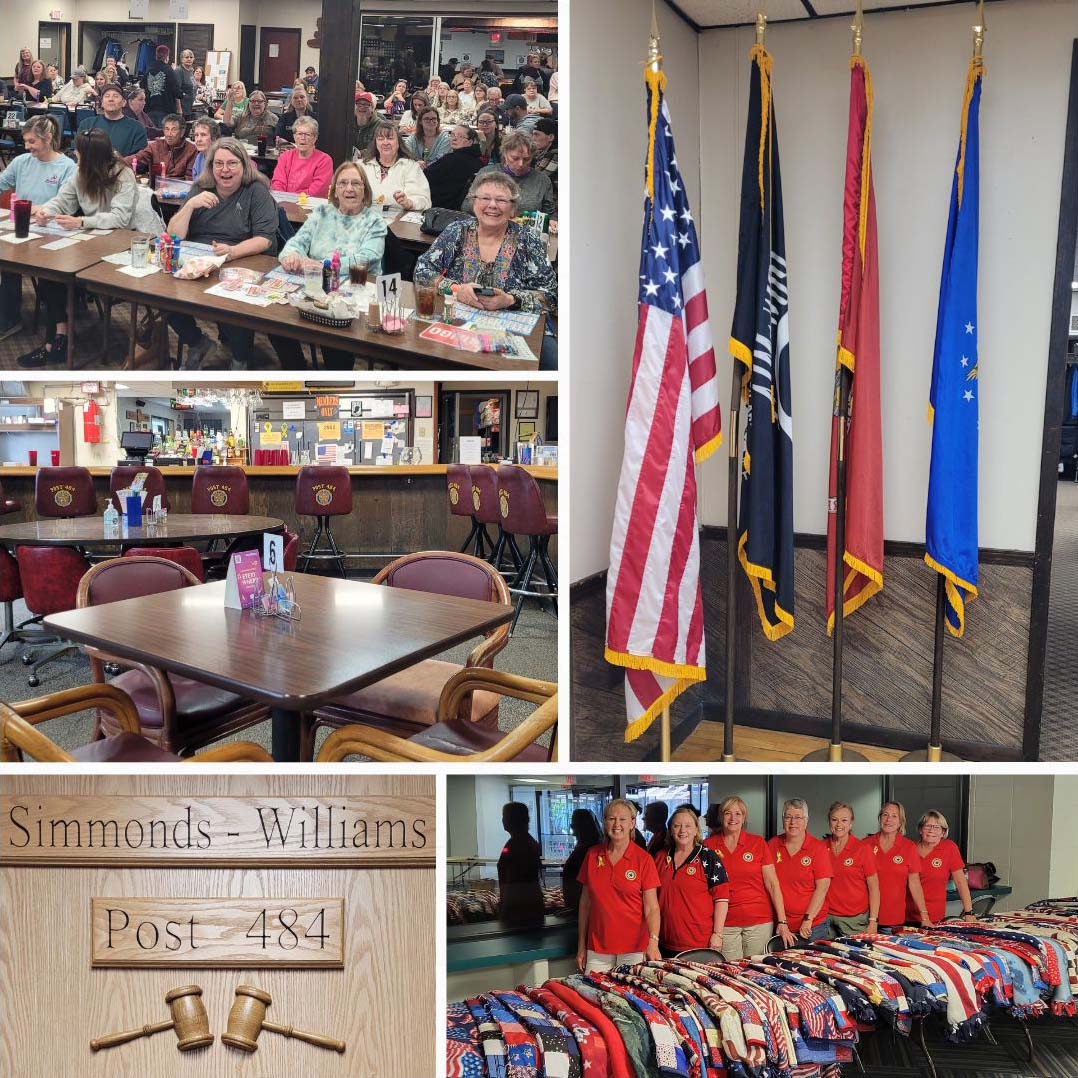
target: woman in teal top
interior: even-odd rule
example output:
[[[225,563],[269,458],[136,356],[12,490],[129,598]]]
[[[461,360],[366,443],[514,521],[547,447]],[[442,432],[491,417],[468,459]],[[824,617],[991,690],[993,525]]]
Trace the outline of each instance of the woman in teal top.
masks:
[[[58,123],[53,117],[40,116],[28,121],[23,130],[24,145],[28,152],[13,159],[0,175],[0,192],[12,190],[16,199],[28,199],[36,206],[43,205],[56,196],[66,180],[75,172],[76,163],[58,151],[61,139]],[[0,273],[0,341],[22,329],[20,314],[22,293],[22,279],[19,274]]]
[[[292,273],[302,272],[305,264],[313,261],[320,265],[336,251],[340,258],[342,279],[353,265],[364,266],[372,277],[381,272],[387,229],[381,213],[371,209],[372,192],[364,170],[354,162],[346,162],[336,168],[330,184],[328,204],[316,207],[295,235],[286,242],[278,256],[282,267]],[[286,370],[302,368],[305,364],[299,342],[270,337]],[[352,370],[355,356],[343,350],[323,348],[323,361],[327,369]]]
[[[449,132],[442,130],[440,114],[434,107],[425,107],[420,109],[416,117],[416,131],[403,139],[402,143],[418,163],[421,169],[425,169],[450,151]]]

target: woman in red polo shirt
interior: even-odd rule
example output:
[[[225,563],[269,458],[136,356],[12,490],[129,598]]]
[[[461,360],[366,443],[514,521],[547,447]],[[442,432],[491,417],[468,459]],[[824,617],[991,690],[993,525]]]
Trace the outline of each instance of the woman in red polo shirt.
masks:
[[[605,842],[590,848],[577,878],[582,887],[578,918],[578,967],[584,972],[604,972],[624,963],[632,964],[661,957],[659,949],[660,914],[657,897],[658,876],[653,859],[632,841],[636,812],[631,803],[623,799],[614,799],[606,807],[604,814]]]
[[[667,825],[666,847],[654,855],[659,878],[660,944],[662,953],[669,956],[688,950],[708,948],[721,952],[729,899],[729,887],[726,873],[718,854],[702,845],[699,815],[693,806],[687,804],[676,808]]]
[[[914,920],[924,927],[931,927],[932,923],[926,910],[920,878],[921,862],[915,843],[905,837],[906,815],[904,807],[900,802],[884,802],[878,817],[879,831],[864,838],[876,859],[880,890],[879,927],[881,932],[888,932],[906,922],[907,892],[911,900],[911,909],[916,915]]]
[[[948,878],[953,879],[962,904],[962,917],[966,920],[976,920],[972,907],[972,900],[965,873],[965,863],[955,843],[948,838],[949,825],[943,814],[935,811],[928,811],[919,819],[918,828],[920,839],[917,848],[921,863],[921,881],[924,894],[924,906],[932,922],[942,921],[946,916],[947,886]],[[913,918],[915,924],[918,912],[907,901],[907,919]]]
[[[863,932],[877,933],[880,895],[876,861],[870,846],[852,834],[854,810],[848,803],[836,802],[831,805],[828,814],[830,833],[827,837],[834,875],[826,896],[829,912],[828,925],[832,937],[836,937]]]
[[[788,925],[781,921],[775,926],[787,947],[827,937],[829,931],[827,897],[832,875],[831,856],[826,844],[808,833],[809,808],[806,800],[795,798],[784,802],[782,820],[785,833],[773,837],[768,844],[775,862],[775,870],[782,892]]]
[[[744,829],[748,816],[747,804],[737,796],[724,799],[719,806],[721,832],[705,840],[704,845],[718,854],[727,873],[730,891],[730,902],[723,933],[722,954],[729,961],[764,953],[768,941],[774,933],[776,914],[779,922],[785,923],[786,916],[773,858],[765,840],[761,836],[749,833]]]

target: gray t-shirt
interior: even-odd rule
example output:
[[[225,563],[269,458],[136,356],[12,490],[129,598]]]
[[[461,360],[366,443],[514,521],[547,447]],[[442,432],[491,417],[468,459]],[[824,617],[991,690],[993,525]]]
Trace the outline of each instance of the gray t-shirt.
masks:
[[[255,180],[218,204],[214,209],[199,208],[193,212],[186,237],[193,242],[208,243],[217,242],[234,245],[259,235],[270,240],[270,246],[264,253],[272,255],[277,254],[278,209],[268,187],[260,180]],[[201,193],[203,189],[196,184],[191,187],[189,198]]]

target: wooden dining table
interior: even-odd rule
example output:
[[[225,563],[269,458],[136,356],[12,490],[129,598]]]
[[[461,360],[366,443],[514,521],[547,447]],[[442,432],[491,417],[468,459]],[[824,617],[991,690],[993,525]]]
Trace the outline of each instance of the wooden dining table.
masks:
[[[169,513],[163,522],[146,520],[140,526],[129,526],[123,516],[119,525],[106,529],[102,515],[61,518],[44,518],[0,527],[0,546],[7,548],[30,545],[74,546],[88,548],[178,545],[182,543],[230,538],[264,532],[281,532],[284,528],[284,521],[273,517],[256,515],[192,514]]]
[[[514,610],[502,604],[312,575],[291,574],[302,616],[297,622],[224,607],[225,583],[217,582],[47,616],[44,627],[65,638],[212,685],[268,705],[272,715],[272,754],[279,763],[299,760],[301,715],[328,701],[360,689],[508,622]]]

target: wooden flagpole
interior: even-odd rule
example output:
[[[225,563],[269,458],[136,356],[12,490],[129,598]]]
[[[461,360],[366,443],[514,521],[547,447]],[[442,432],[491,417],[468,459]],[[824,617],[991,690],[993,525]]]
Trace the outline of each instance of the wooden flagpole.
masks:
[[[844,599],[846,511],[846,435],[849,418],[849,407],[851,376],[847,367],[840,363],[838,367],[838,390],[837,413],[839,422],[836,459],[836,520],[833,559],[834,587],[833,601],[834,611],[832,678],[831,740],[826,747],[809,753],[801,759],[805,762],[838,762],[847,761],[866,762],[868,758],[861,753],[843,746],[842,737],[842,690],[844,639]],[[852,52],[855,57],[861,55],[863,36],[863,13],[861,0],[858,0],[856,16],[851,28],[853,40]]]

